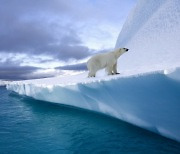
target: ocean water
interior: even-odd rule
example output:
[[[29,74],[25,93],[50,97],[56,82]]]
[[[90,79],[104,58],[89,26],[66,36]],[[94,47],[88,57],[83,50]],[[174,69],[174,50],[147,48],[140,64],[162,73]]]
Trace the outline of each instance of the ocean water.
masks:
[[[174,141],[153,133],[116,119],[100,114],[66,106],[36,100],[7,91],[5,87],[0,87],[0,153],[60,153],[65,154],[72,153],[100,153],[104,154],[113,153],[143,153],[141,154],[150,153],[180,153],[180,143]]]

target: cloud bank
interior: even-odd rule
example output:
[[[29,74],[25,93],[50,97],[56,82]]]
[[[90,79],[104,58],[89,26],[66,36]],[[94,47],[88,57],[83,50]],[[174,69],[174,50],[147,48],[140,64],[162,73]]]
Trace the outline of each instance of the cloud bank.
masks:
[[[0,63],[2,67],[0,67],[1,77],[7,77],[1,73],[6,69],[7,73],[9,69],[9,77],[12,72],[12,67],[11,62],[17,69],[16,77],[19,73],[18,69],[25,71],[33,71],[38,66],[34,67],[32,57],[38,56],[41,57],[50,57],[49,64],[44,63],[45,67],[49,68],[53,61],[57,61],[56,67],[59,61],[59,66],[68,64],[72,61],[77,61],[82,60],[101,50],[109,48],[113,48],[116,38],[128,12],[135,3],[135,0],[105,0],[101,1],[83,0],[45,0],[47,1],[41,0],[1,0],[0,3],[0,52]],[[16,55],[24,55],[32,62],[25,66],[24,59],[19,59]],[[44,59],[43,58],[38,62],[42,65]],[[9,58],[9,54],[14,55]]]

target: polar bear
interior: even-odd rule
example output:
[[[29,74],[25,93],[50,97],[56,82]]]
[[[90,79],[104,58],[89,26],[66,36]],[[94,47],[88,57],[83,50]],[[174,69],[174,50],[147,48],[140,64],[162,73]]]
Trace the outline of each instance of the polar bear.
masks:
[[[130,49],[124,48],[119,48],[115,50],[107,53],[104,53],[98,54],[90,58],[87,63],[87,67],[89,71],[88,77],[94,77],[96,76],[96,72],[101,69],[106,68],[106,70],[108,74],[108,75],[119,74],[117,71],[117,61],[120,56],[124,53],[128,51]]]

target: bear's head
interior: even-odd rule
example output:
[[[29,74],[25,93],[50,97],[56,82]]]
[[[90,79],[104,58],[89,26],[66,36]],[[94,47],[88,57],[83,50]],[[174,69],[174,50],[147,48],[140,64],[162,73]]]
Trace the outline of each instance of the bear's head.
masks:
[[[119,48],[119,52],[123,54],[124,53],[128,51],[130,49],[124,48]]]
[[[121,56],[121,55],[129,50],[130,49],[124,48],[120,48],[116,50],[116,53],[117,57]]]

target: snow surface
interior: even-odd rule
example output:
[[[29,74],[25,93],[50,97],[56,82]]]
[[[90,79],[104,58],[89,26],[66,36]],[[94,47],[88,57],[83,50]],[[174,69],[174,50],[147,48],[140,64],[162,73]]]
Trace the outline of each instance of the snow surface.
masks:
[[[135,8],[131,13],[125,23],[117,41],[116,47],[126,47],[131,50],[122,56],[118,62],[118,64],[120,75],[110,76],[105,75],[103,70],[98,73],[96,78],[87,78],[87,72],[50,78],[34,80],[30,80],[14,82],[7,85],[7,89],[14,91],[20,94],[32,97],[36,99],[41,100],[68,105],[99,112],[115,117],[173,139],[180,141],[180,111],[180,51],[179,53],[180,47],[180,5],[178,0],[151,0],[148,4],[146,0],[140,0]]]

